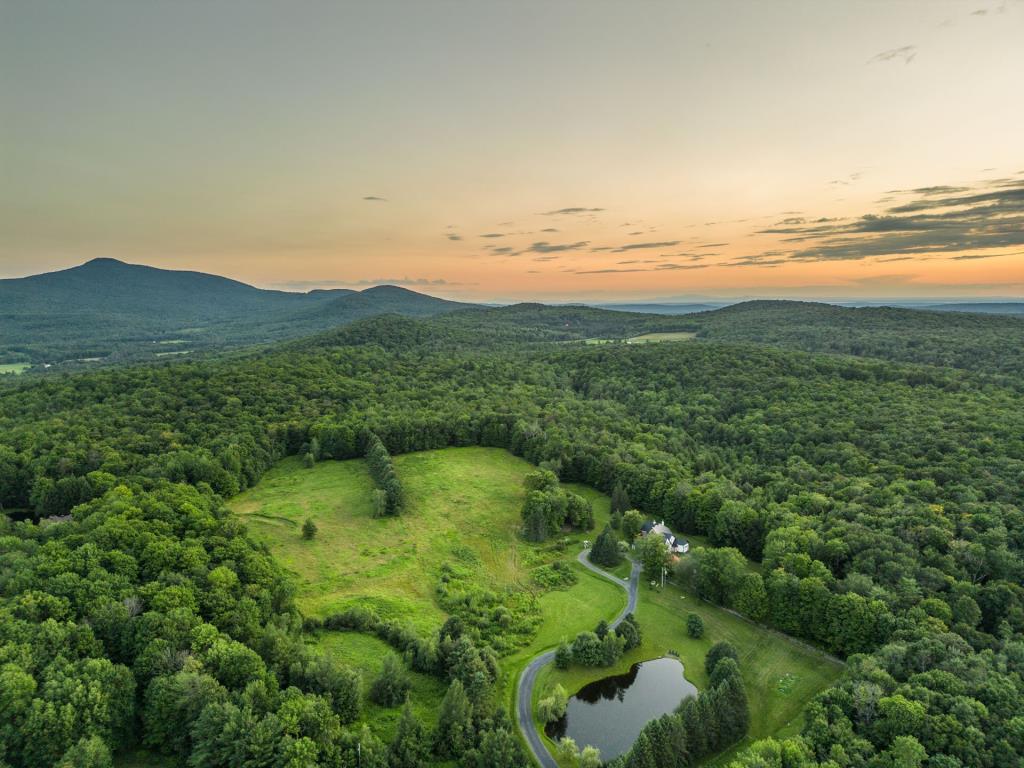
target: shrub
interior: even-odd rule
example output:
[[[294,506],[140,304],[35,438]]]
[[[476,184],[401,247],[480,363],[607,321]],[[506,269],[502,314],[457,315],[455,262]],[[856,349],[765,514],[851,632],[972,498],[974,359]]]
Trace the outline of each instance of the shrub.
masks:
[[[556,651],[554,661],[556,668],[563,670],[568,669],[571,665],[573,658],[573,653],[572,648],[566,643],[562,643]]]
[[[689,613],[687,617],[687,633],[689,637],[696,639],[701,638],[704,633],[704,623],[702,617],[694,613]]]
[[[312,540],[318,531],[318,528],[312,519],[307,518],[302,525],[302,538],[308,540]]]

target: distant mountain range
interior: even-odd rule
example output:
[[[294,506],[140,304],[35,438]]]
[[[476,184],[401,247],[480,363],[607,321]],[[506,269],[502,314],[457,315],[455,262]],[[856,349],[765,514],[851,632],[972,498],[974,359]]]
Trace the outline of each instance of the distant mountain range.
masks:
[[[596,308],[617,311],[669,315],[682,315],[713,310],[726,306],[732,302],[708,303],[647,303],[638,302],[634,303],[609,303],[588,305]]]
[[[595,306],[523,304],[495,307],[449,301],[388,284],[359,291],[340,289],[296,293],[261,289],[227,278],[196,272],[167,270],[98,258],[75,268],[23,278],[0,280],[0,364],[25,362],[70,368],[103,363],[180,357],[233,347],[301,337],[383,315],[422,319],[444,315],[438,328],[467,341],[503,338],[542,341],[621,338],[656,331],[690,331],[707,340],[754,342],[818,351],[886,357],[922,362],[948,358],[959,368],[981,363],[993,370],[1024,368],[1012,349],[984,361],[970,351],[971,344],[951,344],[951,336],[1020,339],[1024,348],[1024,302],[979,302],[919,304],[912,309],[881,306],[853,308],[815,302],[751,301],[728,305],[709,302],[607,303]]]
[[[207,348],[275,340],[316,332],[358,319],[391,313],[412,317],[427,317],[470,306],[387,285],[356,291],[341,289],[295,293],[261,289],[227,278],[196,272],[166,270],[108,259],[96,259],[70,269],[22,278],[0,280],[0,362],[56,363],[84,359],[129,359],[200,351]]]

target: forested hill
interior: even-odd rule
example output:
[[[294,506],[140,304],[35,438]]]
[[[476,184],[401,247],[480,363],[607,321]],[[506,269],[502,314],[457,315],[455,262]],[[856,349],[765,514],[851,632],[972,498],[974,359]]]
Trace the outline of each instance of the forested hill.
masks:
[[[98,358],[109,362],[151,358],[158,353],[196,351],[301,336],[361,318],[390,313],[419,317],[435,315],[470,305],[440,299],[393,286],[377,286],[360,292],[342,289],[296,293],[261,289],[222,277],[196,272],[166,270],[107,259],[97,259],[70,269],[23,278],[0,280],[0,362],[58,363],[69,359]]]
[[[746,766],[988,768],[1019,765],[1024,757],[1024,487],[1024,415],[1018,393],[969,372],[720,342],[630,345],[444,343],[449,334],[469,332],[463,321],[383,317],[303,343],[233,354],[229,359],[111,368],[89,374],[28,379],[0,392],[0,557],[0,759],[15,768],[58,764],[74,750],[147,745],[195,768],[219,768],[249,744],[272,765],[286,765],[296,742],[303,745],[304,766],[349,767],[361,751],[364,768],[391,766],[385,746],[348,726],[359,710],[353,673],[309,651],[287,577],[220,501],[253,484],[280,457],[301,452],[313,461],[361,456],[371,428],[392,454],[451,445],[496,445],[606,492],[620,485],[634,505],[683,533],[704,535],[715,549],[693,559],[714,581],[709,598],[849,659],[847,675],[810,705],[802,732],[785,746],[762,744],[761,754],[786,753],[786,762],[752,759]],[[472,704],[483,716],[470,741],[479,756],[459,766],[526,766],[516,738],[483,687]],[[471,629],[460,645],[487,681]],[[71,512],[71,521],[35,524],[31,520]],[[750,573],[737,549],[764,566]]]
[[[751,301],[704,313],[679,318],[703,338],[714,340],[745,341],[817,352],[845,354],[1003,374],[1024,375],[1024,319],[1012,316],[933,311],[885,307],[849,308],[820,303],[785,301]]]

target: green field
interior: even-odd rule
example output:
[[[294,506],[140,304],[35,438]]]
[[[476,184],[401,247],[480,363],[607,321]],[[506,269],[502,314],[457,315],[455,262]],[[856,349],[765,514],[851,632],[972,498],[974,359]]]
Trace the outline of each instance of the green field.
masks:
[[[352,604],[366,605],[384,617],[412,624],[424,634],[435,631],[446,618],[434,596],[442,564],[472,554],[480,583],[490,587],[509,586],[537,591],[529,572],[555,559],[570,560],[579,580],[572,588],[538,594],[542,624],[529,645],[502,659],[498,694],[511,712],[519,672],[530,658],[617,614],[625,603],[625,591],[574,563],[583,541],[595,533],[571,535],[566,550],[525,542],[518,536],[524,477],[534,467],[501,449],[452,448],[397,456],[393,459],[407,495],[407,511],[398,518],[373,518],[371,511],[372,482],[362,460],[319,463],[309,470],[293,457],[273,468],[257,486],[230,500],[229,507],[246,520],[252,535],[268,544],[280,562],[296,576],[300,609],[310,615],[326,616]],[[593,679],[626,670],[634,662],[677,652],[685,665],[687,677],[699,687],[707,685],[702,662],[708,648],[718,639],[729,639],[739,650],[752,711],[752,738],[773,734],[794,720],[810,697],[838,676],[841,668],[797,644],[707,604],[671,585],[662,592],[642,585],[638,613],[645,641],[612,669],[543,670],[536,695],[560,681],[571,693]],[[367,683],[376,674],[388,649],[382,641],[361,634],[324,632],[315,639],[328,653],[362,671]],[[433,721],[445,687],[427,676],[413,675],[413,706],[426,724]],[[366,703],[363,719],[385,739],[390,736],[399,713]],[[592,501],[598,530],[609,518],[609,498],[585,486],[567,485]],[[684,626],[686,611],[701,613],[708,630],[700,641],[688,639]],[[308,516],[320,529],[313,541],[302,540],[299,527]]]
[[[631,344],[656,343],[660,342],[693,340],[697,334],[694,332],[655,332],[636,336],[627,339],[626,343]]]
[[[715,642],[726,639],[737,648],[751,712],[750,736],[744,744],[796,727],[801,710],[816,693],[833,682],[842,672],[842,665],[815,651],[780,634],[767,630],[708,603],[670,583],[660,590],[642,581],[637,612],[643,634],[643,644],[623,657],[618,665],[604,669],[576,667],[561,672],[550,665],[540,673],[535,693],[536,700],[560,682],[571,693],[595,679],[625,672],[634,663],[671,654],[677,654],[684,666],[686,677],[699,688],[705,688],[708,681],[703,664],[706,653]],[[690,612],[699,614],[705,623],[705,634],[699,641],[688,637],[685,628],[686,615]],[[721,766],[743,745],[739,745],[708,763]]]
[[[31,367],[31,363],[7,363],[3,364],[0,364],[0,375],[10,374],[17,375],[23,373]]]
[[[583,343],[587,345],[595,345],[619,343],[634,344],[642,344],[663,342],[684,341],[688,341],[693,339],[697,336],[697,332],[679,331],[672,332],[654,332],[635,336],[624,339],[602,338],[593,338],[585,339]]]

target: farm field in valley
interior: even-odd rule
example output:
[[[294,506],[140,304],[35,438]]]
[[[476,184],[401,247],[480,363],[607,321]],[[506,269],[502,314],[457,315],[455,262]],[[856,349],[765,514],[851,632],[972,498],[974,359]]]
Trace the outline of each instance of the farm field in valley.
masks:
[[[4,364],[0,364],[0,375],[4,375],[8,374],[17,375],[23,373],[31,367],[31,363],[6,363]]]

